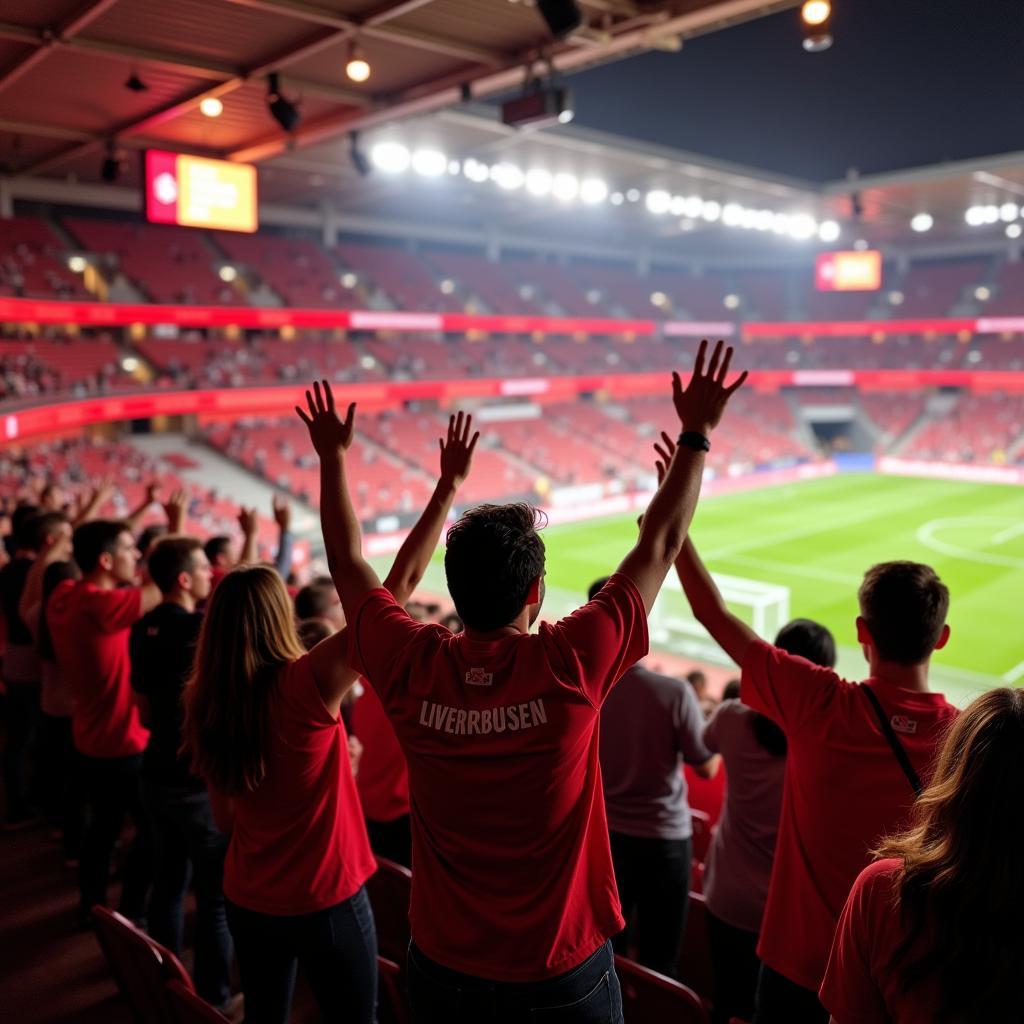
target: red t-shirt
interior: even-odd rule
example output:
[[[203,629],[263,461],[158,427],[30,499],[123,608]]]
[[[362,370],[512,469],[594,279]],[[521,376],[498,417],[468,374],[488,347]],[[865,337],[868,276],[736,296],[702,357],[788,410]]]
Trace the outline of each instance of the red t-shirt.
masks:
[[[861,685],[843,681],[837,674],[760,641],[752,645],[743,666],[741,698],[745,704],[769,717],[784,729],[788,742],[784,790],[774,865],[758,951],[766,965],[805,988],[818,991],[839,916],[854,879],[871,860],[870,851],[882,837],[903,825],[915,795],[885,738]],[[868,681],[897,730],[901,741],[919,777],[926,782],[934,754],[957,710],[941,694],[910,691],[875,678]]]
[[[412,937],[427,956],[456,971],[498,981],[536,981],[566,972],[583,961],[623,927],[611,861],[598,754],[599,707],[619,677],[647,653],[646,613],[638,591],[628,578],[615,574],[593,601],[556,624],[541,624],[536,635],[516,634],[485,642],[454,634],[441,625],[415,623],[385,589],[369,592],[350,626],[350,662],[378,692],[406,756],[409,769],[414,868],[411,911]]]
[[[66,580],[57,585],[47,603],[47,621],[58,665],[72,697],[72,727],[75,746],[82,754],[97,758],[113,758],[139,754],[145,750],[150,734],[142,724],[130,679],[129,637],[131,627],[142,615],[142,591],[138,587],[103,589],[90,582]]]
[[[371,688],[367,688],[355,703],[352,712],[352,727],[363,746],[356,783],[365,816],[374,822],[389,822],[409,813],[409,785],[406,761],[393,728],[377,695]]]
[[[907,934],[896,905],[898,875],[902,865],[898,859],[887,859],[873,863],[863,870],[855,881],[840,918],[820,994],[820,1001],[840,1024],[933,1024],[942,1006],[938,979],[928,979],[906,991],[902,991],[900,973],[894,966],[896,953]]]
[[[325,909],[353,896],[377,868],[367,837],[349,761],[346,731],[341,717],[331,715],[320,697],[307,655],[284,667],[269,694],[266,776],[256,790],[234,796],[235,818],[224,870],[224,893],[236,905],[256,912],[282,916],[306,914]]]

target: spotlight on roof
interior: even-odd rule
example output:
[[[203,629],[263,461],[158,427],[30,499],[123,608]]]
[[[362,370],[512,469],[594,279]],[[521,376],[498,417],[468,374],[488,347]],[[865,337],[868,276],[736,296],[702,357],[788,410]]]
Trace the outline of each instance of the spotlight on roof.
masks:
[[[801,26],[803,37],[803,48],[808,52],[814,53],[826,50],[832,45],[831,23],[832,7],[829,0],[805,0],[801,8]]]
[[[205,116],[212,118],[219,117],[223,111],[223,103],[218,97],[206,97],[200,103],[199,108],[201,113]]]
[[[1016,239],[1020,237],[1024,231],[1019,223],[1013,223],[1015,224],[1010,224],[1006,227],[1005,231],[1007,238]]]
[[[111,184],[116,183],[120,176],[121,170],[121,161],[116,151],[113,141],[107,143],[105,151],[105,155],[100,170],[100,176],[103,181]]]
[[[582,14],[575,0],[538,0],[536,5],[552,36],[557,39],[563,38],[582,25]]]
[[[824,242],[829,243],[837,241],[840,236],[841,230],[839,223],[833,220],[825,220],[819,224],[818,230],[819,238]]]
[[[280,92],[279,77],[275,71],[267,75],[268,92],[266,98],[269,112],[285,132],[292,132],[299,122],[301,115],[297,106]]]
[[[349,152],[351,161],[356,171],[360,177],[368,177],[372,172],[372,166],[370,161],[361,148],[359,134],[356,130],[349,133]]]
[[[920,212],[912,217],[910,224],[913,231],[920,233],[928,232],[933,226],[934,222],[933,216],[926,212]]]
[[[124,88],[135,93],[140,93],[148,91],[148,86],[139,76],[134,70],[124,84]]]
[[[353,42],[350,47],[345,69],[346,76],[353,82],[362,83],[368,80],[371,74],[371,67],[357,44]]]
[[[546,76],[536,73],[533,60],[526,65],[522,93],[502,104],[501,109],[502,122],[510,127],[529,128],[544,128],[559,123],[566,124],[574,118],[574,110],[571,91],[560,83],[552,61],[548,58],[548,71]]]
[[[409,150],[402,144],[395,142],[382,142],[374,146],[371,152],[371,161],[374,166],[385,173],[400,173],[405,171],[409,168],[411,157]]]

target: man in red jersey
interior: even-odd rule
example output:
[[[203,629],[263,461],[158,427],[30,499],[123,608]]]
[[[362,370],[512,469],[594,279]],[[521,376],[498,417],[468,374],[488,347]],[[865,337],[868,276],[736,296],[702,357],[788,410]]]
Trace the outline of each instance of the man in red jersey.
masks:
[[[912,562],[884,562],[869,569],[860,587],[857,637],[869,666],[869,679],[859,684],[847,683],[834,672],[766,643],[726,607],[689,537],[675,565],[694,614],[721,647],[742,669],[741,701],[780,725],[789,741],[783,799],[775,857],[758,950],[763,963],[758,990],[755,1024],[827,1024],[829,1016],[817,1000],[838,919],[852,885],[882,837],[903,825],[921,783],[926,782],[933,757],[957,711],[941,694],[928,691],[930,655],[948,642],[948,590],[930,567]],[[662,457],[672,456],[672,444],[666,437]]]
[[[724,383],[733,351],[718,343],[706,369],[707,345],[703,343],[688,387],[673,374],[673,401],[682,426],[680,449],[646,514],[636,545],[597,596],[570,617],[530,633],[543,601],[544,553],[536,510],[526,505],[480,506],[464,514],[449,530],[445,563],[449,589],[466,630],[457,636],[438,624],[415,623],[384,589],[361,553],[359,525],[349,496],[345,452],[352,442],[354,405],[343,422],[335,413],[329,385],[308,396],[309,415],[301,411],[321,460],[321,516],[338,543],[327,557],[349,624],[350,663],[378,693],[408,760],[413,834],[413,879],[409,983],[416,1021],[522,1021],[536,1015],[565,1022],[621,1022],[621,999],[609,939],[623,928],[609,847],[598,755],[598,723],[601,704],[621,675],[647,653],[647,615],[679,550],[698,498],[707,440],[742,376],[730,388]]]
[[[126,813],[130,814],[136,827],[136,837],[123,870],[123,886],[120,910],[134,921],[143,918],[151,868],[150,828],[142,806],[139,771],[150,733],[142,724],[131,684],[129,640],[131,626],[162,600],[157,585],[135,586],[139,553],[127,522],[98,519],[79,526],[73,537],[73,556],[82,572],[82,580],[60,583],[47,603],[47,621],[59,670],[67,682],[73,699],[72,732],[82,768],[84,789],[91,813],[82,848],[79,867],[79,925],[88,926],[90,909],[97,904],[105,904],[111,859]],[[165,506],[171,533],[179,533],[184,515],[184,498],[180,496]]]

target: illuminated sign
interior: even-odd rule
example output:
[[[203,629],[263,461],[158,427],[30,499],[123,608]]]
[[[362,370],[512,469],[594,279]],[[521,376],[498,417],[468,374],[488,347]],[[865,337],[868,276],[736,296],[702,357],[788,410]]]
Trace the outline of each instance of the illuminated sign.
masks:
[[[258,225],[256,168],[252,165],[163,151],[150,150],[145,153],[145,205],[147,220],[158,223],[246,232],[256,232]]]
[[[817,258],[815,272],[815,284],[818,291],[876,291],[882,286],[882,257],[880,252],[875,249],[865,251],[840,251],[820,254]]]

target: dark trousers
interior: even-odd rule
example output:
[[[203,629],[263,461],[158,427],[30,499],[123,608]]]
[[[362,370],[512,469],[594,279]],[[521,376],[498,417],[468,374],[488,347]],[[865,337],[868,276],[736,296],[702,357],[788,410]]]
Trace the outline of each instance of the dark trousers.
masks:
[[[427,958],[413,943],[410,947],[407,961],[409,994],[415,1024],[519,1024],[524,1021],[548,1021],[563,1024],[622,1024],[622,1000],[610,942],[606,943],[575,968],[559,976],[539,982],[517,983],[494,982],[453,971]]]
[[[145,916],[146,899],[152,872],[152,837],[141,794],[140,770],[142,758],[141,754],[124,757],[103,759],[79,755],[89,818],[83,841],[79,868],[80,908],[85,914],[96,904],[106,905],[108,884],[114,847],[123,827],[126,813],[135,825],[135,835],[121,871],[123,885],[119,911],[131,920],[138,921]]]
[[[385,822],[376,821],[366,818],[365,820],[371,848],[376,855],[387,859],[411,869],[411,830],[410,817],[407,813],[394,820]]]
[[[753,1024],[828,1024],[831,1015],[819,1002],[817,992],[804,988],[763,964],[760,971]]]
[[[191,871],[196,896],[195,961],[194,980],[199,994],[214,1006],[221,1006],[230,996],[229,976],[232,950],[222,885],[227,839],[215,826],[207,792],[144,781],[143,794],[153,830],[154,848],[154,874],[147,927],[152,937],[180,956],[183,947],[184,905]]]
[[[36,753],[36,740],[40,715],[40,682],[17,682],[5,681],[6,696],[4,700],[5,740],[2,764],[6,797],[6,820],[16,822],[32,816],[36,780],[34,776],[38,760]]]
[[[297,965],[301,965],[325,1021],[343,1021],[347,1024],[374,1024],[377,994],[377,940],[371,908],[364,887],[352,897],[328,909],[299,916],[274,916],[250,911],[227,901],[227,916],[239,964],[246,1011],[245,1024],[287,1024],[293,995]]]
[[[712,1024],[726,1024],[734,1017],[749,1021],[753,1016],[760,964],[756,949],[759,934],[732,926],[706,910],[707,928],[715,982]]]
[[[74,747],[71,718],[67,716],[53,716],[43,713],[41,717],[39,735],[40,763],[40,792],[45,812],[50,823],[61,831],[65,857],[78,860],[85,823],[84,793],[78,756]]]
[[[670,977],[676,977],[679,953],[687,917],[692,854],[690,839],[674,840],[639,837],[610,832],[611,849],[618,891],[627,928],[612,939],[615,952],[625,956],[632,940],[636,948],[638,963]],[[635,915],[635,925],[630,924]]]

